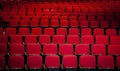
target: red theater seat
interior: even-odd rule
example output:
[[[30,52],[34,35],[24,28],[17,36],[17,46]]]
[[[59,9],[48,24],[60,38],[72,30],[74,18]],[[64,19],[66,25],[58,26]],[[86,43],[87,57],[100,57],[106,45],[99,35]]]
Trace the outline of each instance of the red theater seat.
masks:
[[[99,27],[99,22],[97,21],[90,21],[90,27],[93,28]]]
[[[118,44],[110,44],[112,45],[108,45],[108,54],[113,55],[120,55],[120,51],[119,53],[120,49],[120,45]]]
[[[73,48],[72,44],[60,44],[59,53],[62,55],[73,55],[74,54],[73,49]],[[66,53],[66,51],[67,51],[67,52]]]
[[[67,38],[67,43],[72,44],[76,44],[80,43],[80,37],[77,35],[68,35]]]
[[[114,29],[110,28],[112,29],[107,29],[106,31],[106,35],[111,36],[116,36],[117,35],[117,31],[118,30]]]
[[[100,35],[104,35],[104,29],[100,28],[96,28],[95,30],[94,28],[94,34],[95,36]]]
[[[33,27],[37,26],[38,28],[39,24],[39,20],[37,19],[33,20],[30,21],[30,26]]]
[[[109,22],[107,21],[101,21],[100,26],[102,28],[108,28],[109,26]]]
[[[53,56],[46,56],[45,59],[45,64],[47,68],[59,68],[60,66],[60,57],[56,55],[51,55]]]
[[[39,38],[39,43],[41,44],[50,43],[51,41],[50,40],[50,36],[48,35],[40,35]]]
[[[109,43],[108,36],[100,35],[102,36],[96,36],[96,44],[108,44]]]
[[[81,34],[84,35],[92,35],[92,29],[90,28],[84,28],[82,29],[81,30]]]
[[[42,28],[32,28],[31,33],[33,35],[42,35]]]
[[[78,27],[79,23],[77,20],[71,20],[70,23],[70,27]]]
[[[10,20],[9,22],[9,26],[16,27],[18,26],[18,21],[16,20]]]
[[[92,54],[95,55],[106,55],[106,49],[105,45],[101,44],[93,44],[91,50],[92,48]]]
[[[25,38],[25,43],[37,43],[37,36],[33,35],[26,35]]]
[[[24,57],[22,56],[10,56],[8,62],[8,67],[11,69],[23,69],[24,67]]]
[[[27,44],[26,49],[26,54],[29,55],[40,55],[41,53],[41,46],[39,44],[31,43],[32,44]]]
[[[79,29],[77,28],[69,28],[69,35],[79,35],[80,33],[79,34]]]
[[[94,36],[90,35],[85,35],[81,37],[81,40],[82,44],[94,44]]]
[[[57,51],[58,49],[56,44],[44,44],[43,47],[43,54],[48,55],[55,55],[59,52]]]
[[[30,34],[29,29],[30,28],[19,28],[19,33],[17,34],[22,35],[29,35]]]
[[[64,20],[60,20],[60,27],[68,27],[69,23],[68,24],[68,20],[62,19]]]
[[[10,43],[23,43],[22,36],[18,35],[11,35],[10,38]]]
[[[114,60],[112,56],[99,56],[98,59],[98,67],[103,69],[107,68],[112,69],[114,69]]]
[[[59,24],[58,20],[51,20],[50,26],[53,27],[58,27],[59,25]]]
[[[10,49],[9,53],[11,54],[9,55],[24,55],[24,50],[25,52],[24,48],[25,49],[23,44],[17,43],[12,43],[14,44],[10,44],[10,48],[8,49]]]
[[[49,26],[48,22],[49,24],[49,20],[47,19],[42,19],[40,23],[40,26],[43,27],[48,27]]]
[[[58,35],[67,35],[67,29],[65,28],[57,28],[56,33]]]
[[[4,34],[9,35],[16,35],[16,28],[6,28],[6,33]]]
[[[61,44],[65,43],[65,36],[63,35],[54,35],[52,41],[53,39],[53,43],[57,44]]]
[[[75,53],[78,55],[89,55],[90,53],[90,48],[88,44],[77,44],[75,48]]]
[[[77,68],[77,57],[73,55],[67,55],[63,56],[62,60],[62,64],[64,68]]]
[[[110,39],[110,44],[120,44],[120,36],[111,36]]]
[[[27,59],[27,65],[29,68],[30,69],[41,69],[42,67],[42,57],[40,56],[28,56]]]
[[[47,35],[52,35],[50,36],[54,35],[54,28],[45,28],[44,30],[44,34]]]
[[[82,56],[81,55],[79,59],[80,67],[85,68],[90,68],[88,69],[92,68],[95,69],[96,67],[96,60],[95,56],[89,55],[84,56],[86,55]]]
[[[29,24],[29,21],[25,19],[24,21],[24,19],[20,21],[20,26],[24,26],[23,27],[29,26],[28,22]]]
[[[84,27],[82,28],[87,27],[89,26],[89,22],[87,21],[80,21],[80,27]]]

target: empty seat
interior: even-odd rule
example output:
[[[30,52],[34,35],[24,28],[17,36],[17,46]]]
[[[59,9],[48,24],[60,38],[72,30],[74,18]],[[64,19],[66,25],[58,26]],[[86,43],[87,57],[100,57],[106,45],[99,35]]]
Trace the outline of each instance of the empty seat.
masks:
[[[117,30],[115,29],[107,29],[106,31],[106,35],[109,36],[116,36],[117,34]]]
[[[103,69],[107,68],[112,69],[114,69],[114,60],[112,56],[99,56],[98,59],[98,67]]]
[[[99,22],[97,21],[90,21],[90,27],[93,28],[99,27]]]
[[[92,29],[90,28],[85,28],[81,29],[81,35],[92,35]]]
[[[117,21],[112,21],[110,24],[111,28],[120,28],[119,22]]]
[[[27,44],[26,49],[26,54],[29,55],[40,55],[41,53],[41,46],[38,44],[33,43],[31,44]]]
[[[0,56],[2,56],[3,54],[3,56],[7,54],[7,44],[0,43]]]
[[[105,45],[101,44],[93,44],[91,48],[93,56],[94,55],[105,55],[106,53],[106,49]]]
[[[70,23],[70,27],[78,27],[79,23],[77,20],[71,20]]]
[[[119,70],[120,66],[120,56],[118,56],[116,60],[117,65],[116,63],[116,65],[118,68]]]
[[[101,21],[100,26],[102,28],[108,28],[109,26],[109,22],[107,21]]]
[[[110,44],[120,44],[120,39],[119,41],[120,37],[120,36],[111,36],[110,39]]]
[[[94,36],[90,35],[85,35],[81,37],[81,42],[84,44],[94,44]]]
[[[49,22],[48,19],[42,19],[40,25],[42,27],[48,27],[49,26]]]
[[[10,56],[8,60],[8,67],[11,69],[23,69],[24,67],[24,57],[22,56]]]
[[[89,22],[87,21],[80,21],[80,27],[84,27],[82,28],[87,27],[89,26]]]
[[[68,27],[69,23],[68,24],[68,20],[60,20],[60,27]]]
[[[58,20],[51,20],[50,26],[53,27],[58,27],[59,25],[59,24]]]
[[[22,36],[18,35],[11,35],[10,38],[10,43],[22,43],[23,41],[22,40]]]
[[[65,28],[57,28],[56,33],[58,35],[67,35],[67,29]]]
[[[50,36],[48,35],[40,35],[39,38],[39,43],[43,44],[48,43],[52,42],[50,40]]]
[[[39,20],[37,19],[33,20],[30,21],[30,26],[32,27],[39,26]]]
[[[77,28],[69,28],[69,35],[79,35],[80,33],[79,34],[79,29]]]
[[[86,21],[86,15],[82,15],[79,17],[79,21]]]
[[[18,21],[14,20],[10,20],[9,25],[9,26],[16,27],[18,26]]]
[[[77,68],[77,57],[74,55],[67,55],[63,56],[62,60],[62,64],[64,68]]]
[[[23,27],[29,26],[28,22],[29,24],[29,21],[25,19],[24,19],[20,21],[20,26],[25,26]]]
[[[55,55],[59,52],[57,51],[58,49],[56,44],[44,44],[43,47],[43,54],[48,55]]]
[[[87,68],[92,69],[90,68],[95,69],[96,67],[96,60],[95,56],[89,55],[83,55],[85,56],[80,56],[79,61],[80,67],[85,68]]]
[[[90,48],[88,44],[77,44],[75,48],[75,51],[76,55],[89,55],[90,53]]]
[[[71,44],[60,44],[59,53],[62,55],[73,55],[74,53],[73,49],[73,45]]]
[[[96,28],[95,30],[94,28],[94,34],[95,36],[100,35],[104,35],[104,29],[100,28]]]
[[[42,33],[42,28],[32,28],[31,33],[33,35],[41,35]]]
[[[29,35],[30,34],[29,29],[30,28],[19,28],[19,33],[17,34],[22,35]]]
[[[25,38],[25,43],[37,43],[37,36],[33,35],[26,35]]]
[[[8,37],[4,35],[0,35],[0,43],[3,43],[7,44],[8,42]]]
[[[52,35],[50,36],[54,35],[54,28],[45,28],[44,30],[44,34],[47,35]]]
[[[65,42],[65,36],[63,35],[54,35],[52,41],[53,39],[53,43],[58,44],[66,43]]]
[[[5,69],[6,68],[6,64],[5,59],[3,56],[0,56],[0,69],[1,71]]]
[[[108,54],[113,55],[120,55],[120,45],[118,44],[112,44],[108,46]]]
[[[24,48],[25,49],[23,44],[17,43],[12,43],[14,44],[10,44],[10,46],[9,51],[10,55],[24,55],[24,50],[25,52]]]
[[[40,56],[28,56],[27,59],[27,65],[29,69],[41,69],[42,67],[42,57]]]
[[[67,38],[67,43],[73,44],[77,44],[80,43],[80,37],[77,35],[68,35]]]
[[[52,55],[50,56],[46,56],[45,59],[45,64],[47,68],[59,68],[60,66],[60,57],[56,55]]]
[[[4,34],[9,35],[16,35],[16,28],[6,28],[6,33]]]
[[[108,43],[109,39],[108,41],[108,36],[100,35],[101,36],[96,36],[96,44],[108,44],[109,42]]]

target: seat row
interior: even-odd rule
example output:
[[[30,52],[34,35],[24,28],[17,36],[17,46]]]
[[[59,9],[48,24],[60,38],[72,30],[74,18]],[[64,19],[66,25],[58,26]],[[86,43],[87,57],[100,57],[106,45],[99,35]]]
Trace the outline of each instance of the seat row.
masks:
[[[2,28],[0,28],[0,35],[52,35],[50,36],[57,35],[82,35],[80,36],[87,35],[92,35],[96,36],[101,35],[111,36],[115,36],[120,35],[120,29],[116,30],[118,29],[110,28],[106,29],[98,28],[90,29],[92,28],[80,28],[82,29],[76,28],[31,28],[33,29],[25,28],[18,28],[20,29],[8,27],[4,29]]]
[[[119,56],[120,54],[120,45],[118,44],[112,44],[107,46],[103,44],[91,44],[93,45],[85,44],[76,44],[75,46],[71,44],[58,44],[60,45],[54,44],[42,44],[44,45],[33,43],[29,43],[25,45],[20,43],[13,43],[8,46],[8,45],[1,43],[0,44],[0,56],[10,55],[14,55],[19,56],[20,54],[20,56],[24,55],[28,56],[29,55],[62,55],[60,56],[69,55],[114,55]]]
[[[69,21],[67,20],[51,20],[51,22],[48,18],[47,20],[45,19],[44,19],[40,21],[39,20],[35,20],[29,21],[23,20],[19,21],[15,20],[5,21],[0,24],[0,26],[2,26],[6,25],[6,27],[76,27],[85,28],[83,27],[87,28],[89,27],[92,28],[120,28],[120,22],[116,21],[110,21],[112,22],[106,21],[90,21],[84,20],[80,21],[74,20]]]
[[[23,56],[10,56],[7,60],[8,62],[5,61],[5,58],[0,56],[0,67],[1,69],[5,69],[7,65],[8,69],[12,70],[21,69],[19,70],[29,69],[27,70],[31,69],[29,70],[34,69],[32,70],[37,69],[42,69],[44,66],[44,69],[48,69],[48,71],[52,69],[57,69],[57,71],[59,71],[60,67],[62,69],[64,69],[62,70],[61,71],[68,69],[68,70],[71,69],[69,70],[74,69],[71,71],[77,71],[77,68],[81,69],[79,70],[87,68],[88,69],[95,69],[95,71],[96,71],[97,66],[100,70],[104,69],[109,70],[109,69],[114,70],[115,67],[119,68],[120,66],[120,56],[116,57],[116,61],[115,62],[114,57],[106,55],[102,56],[98,56],[96,61],[96,57],[91,55],[84,55],[80,56],[77,60],[77,57],[74,55],[66,55],[61,57],[63,58],[58,57],[60,56],[55,55],[55,56],[53,55],[51,56],[45,56],[45,61],[44,58],[41,56],[28,56],[26,60]],[[40,70],[43,71],[45,70]]]
[[[17,21],[26,20],[26,21],[35,20],[36,19],[37,20],[44,19],[48,20],[46,19],[55,20],[70,20],[71,22],[72,18],[74,20],[83,21],[81,20],[94,21],[106,21],[104,20],[109,21],[117,21],[115,20],[119,21],[119,17],[117,16],[120,16],[120,14],[115,14],[115,15],[112,13],[108,14],[110,13],[106,14],[102,13],[95,14],[97,13],[86,13],[88,14],[84,13],[53,13],[55,14],[51,13],[45,13],[39,12],[37,15],[35,14],[31,16],[32,15],[28,16],[30,15],[20,15],[20,16],[16,14],[17,15],[7,15],[3,14],[6,12],[1,12],[1,15],[0,16],[3,22],[4,21],[17,20]]]
[[[48,2],[44,3],[41,2],[40,4],[40,2],[32,4],[24,3],[24,5],[19,3],[18,4],[17,6],[13,5],[7,6],[9,5],[5,6],[6,7],[2,10],[5,11],[10,11],[11,9],[12,8],[13,8],[12,11],[17,11],[17,9],[19,9],[23,8],[24,11],[26,8],[30,9],[32,10],[30,11],[34,11],[32,9],[35,8],[41,9],[42,8],[49,8],[58,9],[62,9],[60,8],[65,9],[67,7],[69,12],[70,11],[71,11],[72,8],[78,11],[79,11],[80,8],[86,9],[90,9],[95,10],[97,7],[98,11],[100,8],[100,10],[105,9],[104,11],[108,10],[108,12],[110,8],[114,9],[118,9],[119,7],[120,1],[118,1],[111,3],[109,2],[102,2],[104,3],[100,2],[91,2],[93,3],[87,2],[88,3],[84,2],[86,3],[82,2],[77,2],[75,3],[73,2],[74,3],[70,2],[66,3],[68,2],[57,2],[59,3],[54,2],[50,3],[49,2],[47,3]],[[50,6],[53,5],[52,7]],[[112,4],[112,7],[111,5]],[[31,7],[32,5],[32,8]]]
[[[81,36],[75,35],[70,35],[66,36],[62,35],[55,35],[51,37],[50,35],[41,35],[37,37],[38,36],[32,35],[24,36],[24,39],[23,36],[19,35],[17,35],[9,36],[9,39],[8,36],[3,35],[1,35],[0,38],[0,43],[7,43],[5,44],[10,43],[38,43],[42,44],[49,43],[62,44],[66,43],[73,44],[80,44],[78,43],[87,44],[120,44],[120,39],[119,41],[120,37],[120,36],[112,36],[110,37],[102,35],[103,36],[95,36],[95,37],[91,35],[86,35],[79,37]]]

